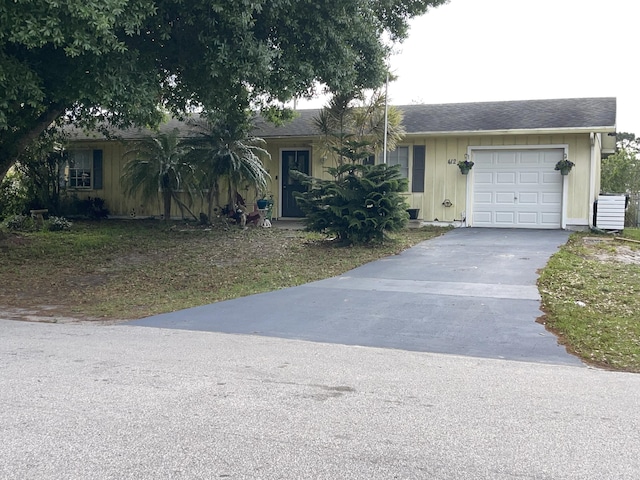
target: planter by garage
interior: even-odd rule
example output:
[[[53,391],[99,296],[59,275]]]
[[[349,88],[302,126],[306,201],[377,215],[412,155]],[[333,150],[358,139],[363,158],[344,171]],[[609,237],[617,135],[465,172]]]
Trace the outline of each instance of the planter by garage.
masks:
[[[415,208],[410,208],[412,209],[407,209],[407,211],[409,214],[409,216],[410,220],[414,220],[418,219],[419,211],[419,209]]]

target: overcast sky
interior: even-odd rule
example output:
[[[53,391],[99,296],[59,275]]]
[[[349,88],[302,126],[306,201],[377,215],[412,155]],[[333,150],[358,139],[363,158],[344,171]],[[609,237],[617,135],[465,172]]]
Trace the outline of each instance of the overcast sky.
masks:
[[[449,4],[431,10],[424,16],[413,21],[408,39],[397,47],[399,51],[391,60],[391,69],[399,78],[389,86],[389,95],[391,104],[468,102],[612,96],[617,98],[617,130],[640,134],[640,97],[637,59],[639,42],[640,0],[537,0],[533,1],[503,0],[450,0]],[[321,100],[308,104],[301,104],[301,108],[322,106]]]

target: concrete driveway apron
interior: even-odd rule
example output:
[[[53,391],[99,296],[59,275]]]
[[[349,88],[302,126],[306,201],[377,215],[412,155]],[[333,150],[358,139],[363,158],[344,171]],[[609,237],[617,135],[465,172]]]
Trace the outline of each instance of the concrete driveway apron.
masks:
[[[537,272],[568,238],[568,232],[558,230],[464,229],[453,230],[437,238],[423,242],[401,254],[373,262],[336,277],[296,287],[150,317],[130,322],[130,325],[268,336],[330,343],[403,349],[407,350],[558,364],[581,365],[580,361],[558,344],[557,338],[535,320],[541,316],[539,294],[536,286]]]

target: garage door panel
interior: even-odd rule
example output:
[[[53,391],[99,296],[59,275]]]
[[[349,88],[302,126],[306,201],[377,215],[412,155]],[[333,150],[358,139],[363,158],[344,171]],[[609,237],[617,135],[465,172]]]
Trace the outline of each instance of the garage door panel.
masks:
[[[496,211],[495,214],[495,220],[496,224],[501,225],[508,225],[512,226],[515,222],[515,212],[511,211]]]
[[[537,172],[519,172],[519,182],[517,183],[524,184],[538,184],[540,181],[540,174]]]
[[[477,205],[485,204],[490,205],[493,203],[493,196],[491,192],[486,192],[482,193],[476,193],[474,196],[474,203]]]
[[[553,185],[557,185],[558,181],[559,172],[555,171],[550,171],[552,172],[543,172],[542,175],[541,183],[546,184]],[[554,166],[555,168],[555,164],[554,162]]]
[[[541,161],[541,157],[544,159],[545,153],[538,150],[528,151],[524,150],[520,152],[520,164],[529,165],[533,165],[537,166]]]
[[[516,185],[516,172],[498,172],[495,176],[495,183],[501,185],[507,184],[508,185]]]
[[[489,224],[493,223],[492,217],[492,213],[491,212],[483,211],[476,211],[478,212],[474,212],[474,216],[475,220],[474,221],[480,224]]]
[[[541,164],[550,167],[555,168],[555,164],[560,160],[564,159],[564,152],[560,150],[554,151],[544,152],[543,155]]]
[[[493,163],[503,166],[510,165],[517,165],[517,157],[515,152],[499,152],[494,158]]]
[[[533,149],[495,150],[474,151],[473,195],[472,216],[474,226],[522,228],[561,228],[562,197],[562,178],[554,168],[557,161],[563,158],[564,149]]]
[[[537,225],[539,222],[539,215],[535,212],[518,212],[517,221],[518,219],[518,224],[523,225]]]
[[[551,228],[557,228],[556,225],[559,225],[561,221],[561,216],[559,213],[551,212],[543,212],[541,215],[541,224],[551,226]]]
[[[516,196],[514,192],[496,192],[495,197],[495,203],[498,204],[513,204],[515,200]]]
[[[538,192],[520,192],[518,199],[518,203],[523,204],[536,205],[541,202],[540,201],[540,196]]]
[[[474,174],[474,183],[479,184],[483,184],[492,185],[494,182],[493,178],[493,173],[489,172],[482,172],[476,171]]]
[[[542,193],[540,203],[543,205],[557,205],[561,203],[562,197],[561,193],[557,192],[552,192],[554,193]]]

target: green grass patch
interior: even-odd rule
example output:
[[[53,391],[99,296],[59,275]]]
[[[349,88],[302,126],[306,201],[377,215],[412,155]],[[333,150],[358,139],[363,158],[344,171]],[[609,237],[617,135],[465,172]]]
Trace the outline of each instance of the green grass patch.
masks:
[[[640,229],[638,228],[628,228],[623,231],[623,237],[640,241]]]
[[[637,244],[615,241],[609,237],[596,237],[584,234],[573,234],[569,241],[550,261],[543,271],[538,282],[543,301],[547,326],[558,335],[572,351],[589,363],[612,369],[640,372],[640,250]],[[640,230],[627,229],[624,234],[629,238],[640,238]]]
[[[440,228],[407,229],[391,236],[380,246],[341,247],[319,235],[293,230],[251,228],[244,231],[234,227],[205,229],[179,223],[167,225],[157,221],[122,221],[110,220],[101,222],[78,222],[68,231],[57,232],[3,233],[0,239],[0,276],[3,288],[0,292],[0,308],[11,309],[21,308],[43,315],[106,319],[131,319],[298,285],[340,274],[365,263],[400,252],[410,246],[447,231]]]

